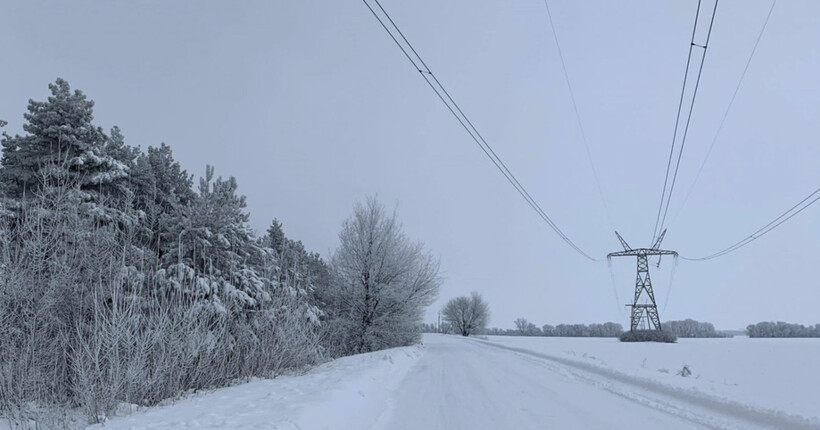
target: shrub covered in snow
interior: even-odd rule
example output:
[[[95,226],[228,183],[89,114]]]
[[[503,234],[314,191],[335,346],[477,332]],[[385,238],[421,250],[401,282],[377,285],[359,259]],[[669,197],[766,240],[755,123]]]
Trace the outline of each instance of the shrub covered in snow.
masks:
[[[663,330],[637,330],[633,331],[628,331],[623,333],[620,337],[620,341],[625,342],[655,342],[674,343],[677,341],[677,337],[671,332]]]

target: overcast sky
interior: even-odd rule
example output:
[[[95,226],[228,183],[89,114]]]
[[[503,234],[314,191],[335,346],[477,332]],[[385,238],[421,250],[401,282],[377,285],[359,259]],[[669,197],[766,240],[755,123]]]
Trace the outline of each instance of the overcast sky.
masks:
[[[381,28],[361,1],[87,1],[57,2],[0,0],[0,119],[8,120],[7,132],[20,132],[28,99],[45,100],[48,84],[60,76],[95,100],[96,123],[106,129],[119,124],[131,146],[171,144],[176,157],[189,172],[203,175],[206,163],[215,165],[217,174],[236,177],[249,203],[253,227],[261,233],[275,216],[283,222],[286,234],[326,256],[338,245],[337,232],[355,202],[373,194],[398,211],[407,233],[440,257],[445,279],[439,299],[427,314],[431,323],[447,298],[481,291],[493,309],[491,326],[512,327],[514,318],[524,317],[537,324],[616,322],[629,326],[624,306],[634,290],[635,259],[614,260],[615,289],[605,261],[593,263],[578,255],[543,223],[479,150]],[[550,1],[550,5],[592,157],[611,216],[607,218],[586,155],[542,1],[381,0],[387,10],[494,149],[561,229],[588,253],[598,258],[621,249],[612,229],[617,229],[633,247],[649,246],[666,166],[697,1]],[[670,212],[669,232],[662,246],[692,258],[710,254],[743,238],[806,196],[820,184],[820,47],[820,1],[781,0],[776,7],[718,141],[689,200],[681,206],[724,113],[771,4],[770,0],[721,0]],[[758,241],[722,258],[704,262],[679,261],[670,293],[671,258],[652,271],[662,319],[696,318],[728,330],[767,319],[820,324],[820,284],[817,273],[820,244],[820,207],[812,207]]]

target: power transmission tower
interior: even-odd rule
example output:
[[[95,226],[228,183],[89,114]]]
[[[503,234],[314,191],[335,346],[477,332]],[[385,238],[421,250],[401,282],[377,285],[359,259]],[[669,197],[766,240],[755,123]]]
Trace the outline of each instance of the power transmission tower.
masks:
[[[678,256],[677,252],[673,251],[659,249],[660,244],[665,235],[666,231],[665,229],[658,238],[651,248],[644,248],[632,249],[620,235],[617,231],[615,233],[624,249],[624,251],[609,253],[606,258],[629,256],[633,256],[637,257],[637,275],[633,303],[625,305],[632,308],[631,313],[630,330],[635,331],[639,326],[643,318],[646,318],[656,330],[661,330],[661,325],[650,277],[649,272],[648,256],[654,256],[671,255]],[[645,291],[649,301],[639,302],[644,291]]]

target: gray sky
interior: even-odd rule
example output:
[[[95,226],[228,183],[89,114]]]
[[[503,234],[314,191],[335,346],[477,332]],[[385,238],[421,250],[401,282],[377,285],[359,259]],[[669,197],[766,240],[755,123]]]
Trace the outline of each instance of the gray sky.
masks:
[[[0,5],[0,118],[10,121],[6,131],[20,132],[27,100],[47,98],[47,84],[62,76],[96,101],[96,123],[106,128],[119,124],[131,146],[171,144],[177,159],[192,173],[201,174],[206,164],[216,165],[218,175],[235,176],[248,199],[254,228],[261,233],[275,216],[283,222],[287,234],[326,255],[335,247],[341,221],[350,214],[353,202],[375,193],[388,205],[397,204],[406,232],[440,256],[446,280],[427,320],[451,297],[479,290],[492,306],[492,326],[511,327],[518,316],[539,324],[617,321],[628,326],[624,306],[634,287],[634,259],[614,260],[618,305],[606,262],[592,263],[575,254],[531,210],[463,131],[360,1],[260,1],[256,2],[104,1],[49,2],[1,0]],[[713,137],[770,6],[770,0],[723,0],[719,7],[670,214],[670,229],[663,246],[690,257],[704,256],[744,238],[820,185],[818,132],[820,112],[820,3],[810,0],[779,1],[714,150],[689,201],[680,206]],[[550,216],[583,249],[598,258],[619,248],[592,177],[542,1],[381,1],[385,7],[492,146]],[[649,246],[670,146],[696,1],[552,1],[550,5],[592,155],[615,226],[633,247]],[[820,246],[820,208],[812,207],[760,240],[725,257],[701,263],[680,261],[669,296],[670,259],[652,273],[659,304],[663,319],[693,318],[713,322],[720,328],[738,328],[762,320],[819,323],[820,293],[816,271]]]

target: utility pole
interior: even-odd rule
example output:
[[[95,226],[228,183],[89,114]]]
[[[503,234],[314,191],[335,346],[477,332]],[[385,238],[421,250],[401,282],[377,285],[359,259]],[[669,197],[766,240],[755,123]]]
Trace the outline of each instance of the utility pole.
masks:
[[[615,233],[624,249],[624,251],[609,253],[606,258],[629,256],[633,256],[637,257],[637,275],[634,295],[632,303],[625,306],[631,307],[631,312],[630,331],[634,331],[638,329],[642,319],[646,318],[651,328],[658,330],[662,330],[649,272],[648,256],[655,256],[670,255],[677,256],[677,251],[662,250],[658,248],[665,235],[666,231],[665,229],[658,238],[651,248],[642,248],[632,249],[618,233],[617,230]],[[649,301],[639,302],[644,292]]]
[[[441,333],[441,313],[439,310],[438,315],[438,319],[437,332],[440,333]]]

